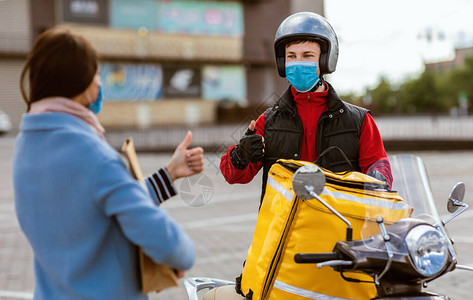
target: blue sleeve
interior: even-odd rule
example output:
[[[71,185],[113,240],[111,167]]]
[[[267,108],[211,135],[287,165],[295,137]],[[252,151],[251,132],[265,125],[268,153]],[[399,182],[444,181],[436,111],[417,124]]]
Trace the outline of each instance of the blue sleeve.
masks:
[[[195,260],[195,250],[192,241],[179,225],[152,201],[146,190],[135,180],[131,176],[122,162],[118,159],[103,162],[97,168],[94,177],[94,199],[98,205],[108,217],[115,217],[119,225],[130,242],[143,248],[144,253],[158,263],[163,263],[175,269],[186,270],[191,268]]]

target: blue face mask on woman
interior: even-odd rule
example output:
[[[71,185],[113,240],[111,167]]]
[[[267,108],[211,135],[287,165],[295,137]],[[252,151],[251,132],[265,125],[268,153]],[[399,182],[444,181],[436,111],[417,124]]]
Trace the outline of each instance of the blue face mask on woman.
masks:
[[[99,84],[99,91],[96,99],[95,102],[89,105],[88,108],[90,110],[95,114],[98,114],[100,111],[102,107],[103,95],[102,90],[102,86],[103,85]]]
[[[317,62],[307,62],[297,61],[295,62],[289,62],[285,64],[286,70],[286,78],[297,91],[303,93],[311,90],[320,80],[317,74]]]

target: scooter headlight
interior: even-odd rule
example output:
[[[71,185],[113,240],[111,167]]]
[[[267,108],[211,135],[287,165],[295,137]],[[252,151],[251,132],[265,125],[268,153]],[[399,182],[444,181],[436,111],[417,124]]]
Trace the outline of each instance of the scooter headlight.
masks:
[[[436,275],[445,267],[448,256],[448,249],[444,237],[441,232],[429,225],[419,225],[410,230],[405,239],[409,253],[415,267],[420,274],[428,277]]]

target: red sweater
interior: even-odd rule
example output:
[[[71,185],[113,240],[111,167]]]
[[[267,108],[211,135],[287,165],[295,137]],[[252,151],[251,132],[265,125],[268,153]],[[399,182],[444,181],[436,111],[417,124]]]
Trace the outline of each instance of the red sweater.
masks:
[[[317,123],[321,115],[327,108],[327,103],[328,85],[326,90],[322,92],[300,93],[291,87],[298,113],[302,121],[304,133],[301,149],[301,155],[300,159],[304,161],[315,161],[317,157],[316,148],[316,133]],[[359,142],[359,165],[363,173],[368,173],[369,171],[376,170],[382,173],[386,178],[391,187],[392,182],[392,178],[390,166],[382,141],[380,134],[371,114],[367,114],[363,122]],[[228,149],[227,153],[221,158],[220,169],[227,182],[231,184],[238,183],[247,183],[251,181],[261,168],[263,164],[260,162],[255,164],[249,163],[247,168],[240,170],[235,168],[232,163],[230,157],[230,151],[236,146],[234,145]],[[263,112],[256,121],[256,133],[264,137],[264,131],[265,117]]]

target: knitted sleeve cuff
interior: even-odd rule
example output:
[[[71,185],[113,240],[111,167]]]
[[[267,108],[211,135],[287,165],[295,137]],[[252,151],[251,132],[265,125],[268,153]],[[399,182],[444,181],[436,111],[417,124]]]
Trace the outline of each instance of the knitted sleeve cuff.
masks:
[[[151,187],[150,193],[154,193],[157,197],[159,203],[161,203],[172,197],[176,195],[177,193],[174,183],[172,181],[170,176],[168,172],[165,168],[160,168],[157,172],[145,179]]]

